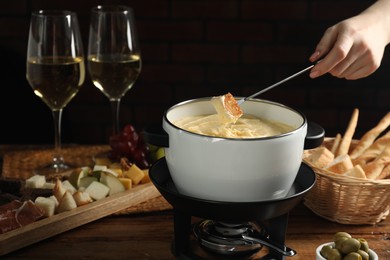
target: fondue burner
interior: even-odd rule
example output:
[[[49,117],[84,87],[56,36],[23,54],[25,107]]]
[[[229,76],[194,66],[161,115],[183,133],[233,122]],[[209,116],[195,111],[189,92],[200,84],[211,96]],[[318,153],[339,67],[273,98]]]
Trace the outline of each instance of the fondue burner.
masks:
[[[302,163],[293,185],[291,189],[285,198],[254,202],[224,202],[199,199],[184,195],[178,192],[171,178],[165,159],[164,157],[150,167],[150,179],[165,199],[172,205],[174,214],[174,240],[172,246],[173,254],[179,259],[244,259],[283,260],[296,254],[294,250],[285,246],[285,236],[287,229],[289,211],[297,205],[314,185],[316,179],[315,174],[310,167]]]
[[[250,240],[246,240],[243,238],[243,234],[247,235],[255,232],[256,224],[248,222],[238,223],[234,224],[221,222],[210,220],[203,220],[194,225],[193,231],[196,238],[202,246],[213,252],[225,255],[240,255],[253,254],[263,247],[261,245]]]
[[[209,250],[214,252],[226,255],[245,255],[252,254],[260,250],[264,245],[281,254],[287,256],[292,256],[296,254],[294,250],[275,243],[268,241],[266,229],[260,227],[258,223],[252,222],[230,223],[208,220],[204,220],[194,225],[193,231],[200,244]]]

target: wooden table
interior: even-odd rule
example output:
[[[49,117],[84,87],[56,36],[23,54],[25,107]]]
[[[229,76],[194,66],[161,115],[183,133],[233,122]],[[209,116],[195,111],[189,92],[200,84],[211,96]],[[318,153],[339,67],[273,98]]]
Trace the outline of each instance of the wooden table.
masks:
[[[165,210],[167,211],[138,214],[108,216],[53,237],[2,256],[1,259],[176,259],[171,250],[173,238],[173,210]],[[286,240],[286,245],[296,250],[298,255],[287,259],[304,260],[315,259],[315,249],[319,244],[330,241],[334,233],[338,231],[348,231],[352,236],[365,238],[371,247],[379,256],[381,260],[390,259],[390,217],[375,225],[343,225],[326,220],[314,214],[301,203],[290,212]],[[193,223],[200,220],[193,217]]]
[[[35,258],[44,259],[147,259],[175,259],[171,251],[171,245],[173,238],[173,216],[172,211],[133,215],[109,216],[40,242],[3,256],[2,259],[31,259]],[[315,259],[315,249],[319,244],[329,241],[334,233],[341,230],[348,232],[353,236],[366,238],[371,248],[376,251],[380,259],[390,259],[390,220],[388,219],[376,225],[351,226],[334,223],[323,219],[315,215],[303,205],[299,205],[290,212],[286,244],[297,251],[297,255],[288,259],[302,260]]]

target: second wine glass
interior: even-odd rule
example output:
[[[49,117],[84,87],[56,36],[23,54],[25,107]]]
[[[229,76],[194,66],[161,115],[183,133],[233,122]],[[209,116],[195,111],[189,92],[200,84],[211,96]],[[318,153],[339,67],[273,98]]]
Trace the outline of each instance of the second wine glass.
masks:
[[[133,85],[139,76],[141,69],[141,55],[137,35],[133,10],[126,6],[104,5],[92,8],[89,34],[88,55],[88,70],[93,83],[111,102],[113,122],[113,136],[118,135],[120,126],[119,121],[120,100]]]

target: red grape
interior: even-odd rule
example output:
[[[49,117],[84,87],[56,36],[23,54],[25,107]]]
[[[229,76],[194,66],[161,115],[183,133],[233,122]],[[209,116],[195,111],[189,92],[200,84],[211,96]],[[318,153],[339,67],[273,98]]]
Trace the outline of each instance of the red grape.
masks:
[[[140,138],[139,134],[138,133],[132,125],[128,124],[129,125],[125,125],[122,131],[121,135],[129,141],[135,144],[135,146],[138,142]]]
[[[112,150],[111,155],[111,159],[118,160],[123,157],[126,157],[127,159],[141,168],[149,168],[150,154],[149,148],[143,140],[141,135],[137,132],[133,125],[127,124],[118,135],[111,136],[109,140],[110,146]]]

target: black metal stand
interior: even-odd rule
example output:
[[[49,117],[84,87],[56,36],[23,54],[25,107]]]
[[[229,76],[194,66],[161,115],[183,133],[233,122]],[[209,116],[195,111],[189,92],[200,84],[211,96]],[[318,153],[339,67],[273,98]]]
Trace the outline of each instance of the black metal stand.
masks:
[[[281,245],[285,245],[285,240],[288,223],[288,218],[289,214],[287,213],[285,214],[274,218],[269,220],[268,231],[270,240]],[[270,250],[270,253],[262,259],[266,260],[270,259],[275,260],[284,260],[285,258],[286,257],[276,252]]]
[[[173,254],[176,256],[184,255],[188,255],[189,251],[189,246],[191,227],[191,215],[189,215],[176,209],[173,209],[174,213],[174,235]]]

